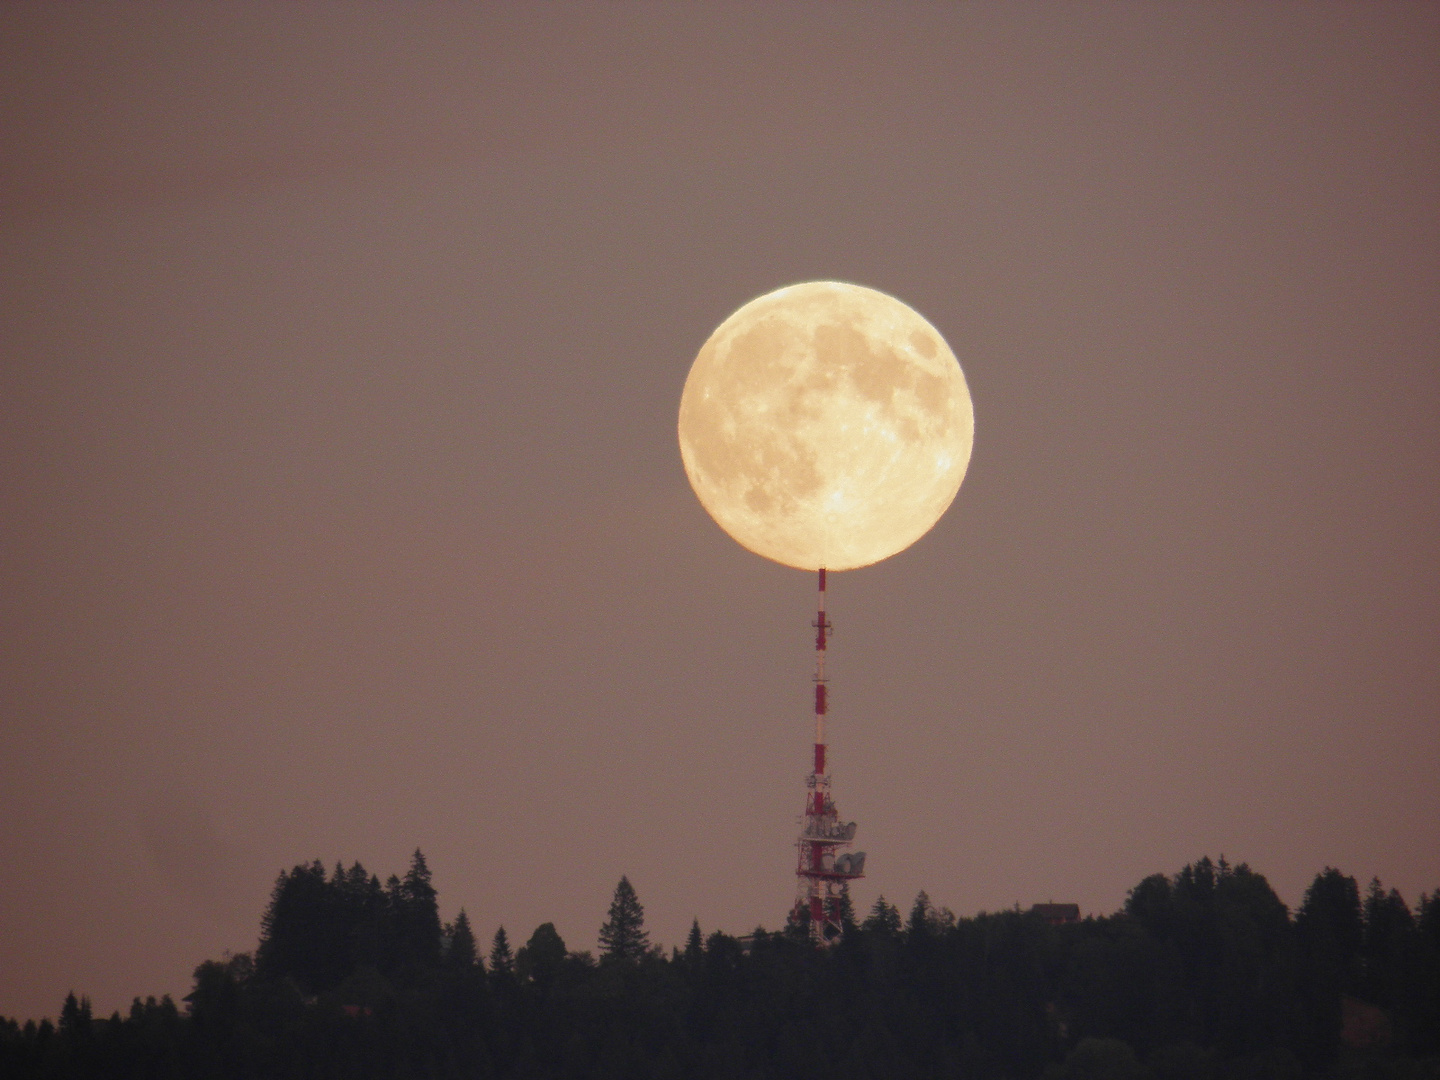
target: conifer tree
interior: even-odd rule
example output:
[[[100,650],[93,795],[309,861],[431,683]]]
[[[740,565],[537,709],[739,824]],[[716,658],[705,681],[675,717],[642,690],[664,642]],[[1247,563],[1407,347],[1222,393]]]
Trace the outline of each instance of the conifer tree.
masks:
[[[871,911],[864,924],[864,930],[892,935],[898,934],[902,925],[898,909],[886,901],[882,894],[877,899]]]
[[[918,894],[912,907],[906,927],[907,935],[915,939],[922,938],[928,934],[931,928],[932,907],[927,893],[922,889]]]
[[[508,976],[513,973],[513,956],[506,932],[502,924],[497,930],[494,936],[489,957],[489,968],[492,974]]]
[[[1408,905],[1396,889],[1385,890],[1378,877],[1372,879],[1363,903],[1362,974],[1362,987],[1364,999],[1392,1011],[1406,997],[1409,969],[1415,965],[1409,958],[1415,952],[1413,940],[1415,922]]]
[[[782,933],[784,937],[797,942],[808,942],[810,938],[811,916],[809,904],[805,902],[794,905],[788,913],[785,927]]]
[[[288,873],[280,873],[273,890],[270,903],[262,919],[262,932],[257,954],[257,963],[265,978],[293,977],[303,990],[311,994],[325,989],[344,975],[334,900],[334,891],[328,882],[323,864],[318,859],[307,865],[297,865]]]
[[[603,959],[613,961],[638,961],[649,949],[648,933],[644,929],[644,917],[643,908],[627,877],[623,875],[616,887],[606,922],[600,927],[599,938]]]
[[[1308,1053],[1316,1062],[1333,1057],[1340,1049],[1343,1018],[1342,997],[1359,993],[1361,958],[1364,934],[1363,911],[1356,879],[1327,866],[1309,886],[1294,920],[1301,993],[1313,1025]]]
[[[92,1007],[88,997],[83,997],[78,1000],[72,990],[64,1001],[60,1015],[59,1030],[62,1035],[77,1038],[86,1036],[90,1034],[92,1022]]]
[[[1327,866],[1314,880],[1306,892],[1295,920],[1297,935],[1308,960],[1343,992],[1355,993],[1364,938],[1364,918],[1357,881],[1335,869]]]
[[[1413,960],[1415,967],[1412,977],[1412,1030],[1416,1052],[1434,1055],[1440,1054],[1440,887],[1429,894],[1420,893],[1416,912],[1413,942]]]
[[[453,968],[466,969],[472,968],[477,962],[477,945],[466,912],[462,907],[453,925],[449,927],[446,936],[448,943],[444,957],[446,966]]]
[[[696,968],[703,962],[703,938],[697,919],[693,920],[682,956],[687,967]]]
[[[353,970],[356,966],[381,967],[387,945],[385,939],[387,924],[386,898],[379,878],[369,873],[357,860],[351,867],[337,889],[338,905],[343,914],[345,935],[349,946],[349,967]]]
[[[441,958],[441,925],[438,911],[437,892],[431,882],[432,876],[421,850],[417,848],[413,854],[410,868],[396,891],[398,903],[397,921],[402,943],[401,947],[408,958],[424,966],[434,966]]]

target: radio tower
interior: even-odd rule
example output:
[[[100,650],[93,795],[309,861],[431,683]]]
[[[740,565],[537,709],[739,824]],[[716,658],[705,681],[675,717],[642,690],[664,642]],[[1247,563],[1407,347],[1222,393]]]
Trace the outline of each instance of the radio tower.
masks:
[[[839,848],[849,847],[857,829],[855,822],[841,823],[830,790],[830,779],[826,769],[825,717],[827,712],[827,682],[824,668],[827,635],[832,628],[825,611],[826,569],[818,570],[818,616],[812,625],[816,628],[815,723],[813,771],[807,778],[808,793],[798,842],[797,895],[793,917],[803,920],[807,914],[811,939],[822,944],[837,940],[842,931],[840,900],[845,883],[863,876],[865,852],[836,854]]]

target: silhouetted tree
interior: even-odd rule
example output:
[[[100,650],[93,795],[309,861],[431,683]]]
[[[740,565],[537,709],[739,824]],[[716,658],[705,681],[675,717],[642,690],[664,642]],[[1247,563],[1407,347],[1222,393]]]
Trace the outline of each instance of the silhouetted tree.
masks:
[[[616,887],[608,912],[608,917],[598,933],[604,961],[635,961],[645,955],[649,947],[648,933],[644,930],[644,912],[636,894],[627,877],[623,875]]]
[[[932,906],[927,893],[922,889],[917,895],[912,907],[905,927],[907,936],[913,939],[921,939],[929,937],[931,933]]]
[[[1357,881],[1328,866],[1314,880],[1307,890],[1296,918],[1296,927],[1301,942],[1312,959],[1327,966],[1344,991],[1351,992],[1357,989],[1361,951],[1364,941],[1364,919]]]
[[[681,958],[687,970],[693,972],[698,971],[703,963],[704,953],[704,945],[698,918],[693,920]]]
[[[1388,1009],[1395,1009],[1407,995],[1408,959],[1414,948],[1410,939],[1415,930],[1415,921],[1408,906],[1397,889],[1385,890],[1378,878],[1372,879],[1363,903],[1363,920],[1361,994],[1367,1000]]]
[[[546,922],[537,927],[526,944],[517,951],[515,959],[516,973],[524,981],[531,983],[542,990],[548,989],[559,975],[567,956],[566,946],[553,924]]]
[[[900,934],[902,926],[901,918],[897,908],[887,902],[882,894],[877,899],[863,925],[866,931],[892,936]]]
[[[446,945],[444,958],[446,966],[452,968],[466,969],[474,967],[477,962],[477,946],[469,920],[464,908],[461,908],[454,923],[449,926],[445,935]]]
[[[1150,933],[1163,938],[1171,933],[1173,895],[1169,878],[1163,874],[1155,874],[1147,877],[1128,891],[1124,912],[1141,923]]]
[[[280,874],[273,889],[270,904],[262,919],[262,932],[256,958],[259,972],[266,979],[291,978],[306,993],[317,993],[335,984],[344,976],[348,963],[345,928],[337,916],[336,903],[322,864],[316,860],[308,865],[298,865],[289,872]]]
[[[382,968],[390,966],[389,916],[386,898],[378,877],[370,875],[357,860],[338,880],[332,875],[332,886],[336,899],[336,908],[348,953],[348,969],[352,971],[358,967]]]
[[[1340,1050],[1342,996],[1359,993],[1364,925],[1357,881],[1329,866],[1317,875],[1307,890],[1295,920],[1301,987],[1310,1024],[1305,1050],[1310,1063],[1329,1060]]]
[[[719,932],[703,941],[697,919],[669,961],[597,965],[585,954],[568,954],[553,924],[541,924],[513,957],[502,927],[492,947],[493,976],[479,963],[468,915],[443,928],[440,961],[426,968],[403,941],[403,904],[434,902],[420,867],[386,887],[357,865],[325,875],[317,862],[282,874],[266,913],[264,974],[245,955],[200,964],[182,1017],[169,999],[135,1001],[127,1017],[92,1018],[86,1000],[72,993],[61,1009],[60,1024],[0,1020],[0,1077],[204,1077],[218,1080],[298,1076],[481,1078],[545,1076],[637,1077],[964,1076],[984,1080],[1217,1080],[1297,1077],[1420,1080],[1434,1070],[1418,1058],[1440,1049],[1440,903],[1425,894],[1413,915],[1397,892],[1374,881],[1362,896],[1348,877],[1327,867],[1293,920],[1262,875],[1220,859],[1144,879],[1129,892],[1124,912],[1057,927],[1018,909],[957,920],[921,893],[905,919],[881,897],[861,930],[834,949],[810,949],[758,928],[746,944]],[[1351,976],[1361,996],[1390,1012],[1397,1041],[1356,1053],[1338,1046],[1337,995]],[[631,926],[625,957],[645,956],[643,913],[619,887],[606,928]],[[386,970],[363,958],[371,932]],[[300,931],[317,934],[322,947],[310,950]]]
[[[417,848],[413,854],[410,868],[394,892],[400,955],[405,961],[423,967],[433,967],[439,962],[441,953],[441,924],[438,911],[437,893],[432,884],[432,876],[421,850]]]
[[[492,944],[489,956],[488,966],[492,975],[508,977],[513,974],[513,956],[506,932],[502,924],[497,930],[492,940]]]
[[[1410,1004],[1409,1034],[1411,1050],[1418,1055],[1440,1055],[1440,888],[1428,895],[1421,893],[1417,908],[1412,956],[1413,974],[1409,994]]]
[[[812,921],[810,908],[808,903],[796,903],[788,912],[785,926],[782,933],[786,939],[796,942],[808,942],[810,938],[810,930]]]
[[[58,1029],[61,1034],[71,1036],[86,1035],[90,1033],[92,1022],[92,1008],[88,996],[78,999],[72,990],[65,999],[60,1013]]]

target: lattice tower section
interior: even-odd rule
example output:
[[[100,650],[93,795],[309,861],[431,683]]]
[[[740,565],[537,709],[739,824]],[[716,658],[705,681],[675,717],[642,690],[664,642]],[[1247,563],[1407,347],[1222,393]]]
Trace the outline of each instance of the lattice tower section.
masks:
[[[807,778],[807,796],[798,841],[796,917],[808,921],[811,938],[821,944],[837,941],[842,931],[841,898],[845,883],[863,877],[865,852],[841,852],[851,846],[857,827],[854,822],[841,823],[830,789],[830,777],[827,771],[826,717],[828,710],[828,687],[825,666],[827,640],[833,628],[826,614],[826,570],[818,571],[818,614],[812,625],[816,629],[815,698],[815,724],[813,770]]]

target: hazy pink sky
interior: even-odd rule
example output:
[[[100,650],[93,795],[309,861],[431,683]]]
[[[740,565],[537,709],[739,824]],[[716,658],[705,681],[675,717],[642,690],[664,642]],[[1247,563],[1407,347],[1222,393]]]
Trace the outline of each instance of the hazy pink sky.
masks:
[[[51,1016],[72,987],[106,1013],[137,994],[184,993],[200,960],[251,948],[275,873],[312,857],[401,872],[417,844],[429,855],[447,919],[464,905],[482,937],[554,921],[571,948],[592,948],[616,880],[630,875],[655,940],[781,924],[793,894],[794,837],[808,763],[812,578],[745,553],[708,520],[685,482],[673,431],[682,384],[699,344],[741,302],[798,279],[848,279],[901,297],[940,329],[963,363],[976,404],[976,452],[959,498],[934,532],[889,562],[832,578],[832,757],[836,799],[870,856],[857,903],[929,895],[960,914],[1055,899],[1107,914],[1140,878],[1209,855],[1250,862],[1293,905],[1325,864],[1417,894],[1440,884],[1440,9],[1430,4],[340,5],[158,4],[0,7],[0,1015]]]

